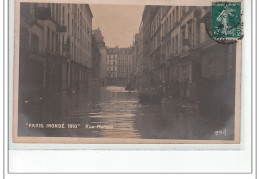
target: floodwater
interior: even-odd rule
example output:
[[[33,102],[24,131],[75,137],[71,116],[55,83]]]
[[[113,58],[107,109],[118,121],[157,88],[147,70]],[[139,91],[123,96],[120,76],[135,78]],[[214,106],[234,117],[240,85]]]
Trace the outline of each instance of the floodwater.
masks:
[[[204,140],[233,140],[234,134],[233,125],[234,127],[233,115],[226,119],[206,118],[199,115],[198,107],[186,104],[178,105],[172,100],[164,100],[158,104],[143,104],[139,102],[137,92],[127,92],[123,87],[109,86],[90,91],[86,94],[80,93],[69,96],[57,96],[49,100],[42,99],[31,101],[21,101],[19,104],[18,135],[21,136],[76,137],[97,138],[130,138],[153,139],[181,139]]]

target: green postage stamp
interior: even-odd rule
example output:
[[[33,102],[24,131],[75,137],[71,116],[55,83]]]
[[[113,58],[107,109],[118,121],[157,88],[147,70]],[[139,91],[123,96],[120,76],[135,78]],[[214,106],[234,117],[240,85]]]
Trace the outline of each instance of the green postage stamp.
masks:
[[[241,10],[241,2],[216,2],[212,3],[212,37],[217,40],[219,39],[236,40],[240,39],[242,35]]]

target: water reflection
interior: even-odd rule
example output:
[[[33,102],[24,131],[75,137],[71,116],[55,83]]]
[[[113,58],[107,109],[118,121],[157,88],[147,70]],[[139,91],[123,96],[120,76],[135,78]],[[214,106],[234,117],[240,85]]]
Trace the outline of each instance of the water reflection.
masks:
[[[199,116],[197,108],[190,106],[180,106],[171,101],[163,101],[159,104],[139,104],[136,92],[127,92],[121,87],[105,87],[91,91],[87,94],[76,94],[69,97],[65,96],[57,96],[50,100],[46,100],[42,99],[37,101],[20,102],[19,107],[19,129],[18,131],[20,136],[42,136],[85,137],[123,138],[163,139],[227,139],[225,140],[233,139],[233,119],[232,115],[228,120],[207,119]],[[31,124],[42,124],[46,127],[46,124],[64,124],[65,128],[51,128],[27,127]],[[216,136],[213,131],[225,129],[229,130],[227,135]],[[68,128],[68,124],[75,124],[77,128]]]

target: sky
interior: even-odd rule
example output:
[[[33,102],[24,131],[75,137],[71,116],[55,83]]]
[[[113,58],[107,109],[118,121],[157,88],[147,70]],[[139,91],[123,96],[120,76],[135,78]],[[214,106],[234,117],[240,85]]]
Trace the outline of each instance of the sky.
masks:
[[[133,43],[133,35],[138,33],[141,22],[144,6],[140,5],[105,5],[97,4],[99,5],[89,4],[93,15],[92,26],[93,31],[99,27],[103,35],[106,46],[113,47],[117,46],[120,48],[126,47],[130,47]]]

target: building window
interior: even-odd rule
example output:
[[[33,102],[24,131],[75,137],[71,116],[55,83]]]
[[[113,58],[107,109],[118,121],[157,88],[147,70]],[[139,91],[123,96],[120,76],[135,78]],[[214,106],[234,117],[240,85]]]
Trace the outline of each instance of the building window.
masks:
[[[50,49],[50,30],[48,26],[47,31],[47,41],[46,48]]]
[[[193,32],[192,27],[192,21],[191,21],[189,22],[188,23],[188,37],[189,45],[192,46],[193,44],[193,39],[192,30]]]
[[[79,42],[80,37],[79,34],[80,36],[79,28],[78,26],[77,35],[76,37]]]
[[[162,25],[162,38],[164,35],[164,22]]]
[[[172,27],[172,15],[170,13],[169,22],[169,31]]]
[[[74,20],[72,18],[72,35],[74,35]]]
[[[51,17],[54,18],[54,3],[52,3],[51,13]]]
[[[167,17],[166,26],[167,30],[167,34],[169,31],[169,18]]]
[[[185,47],[185,27],[184,25],[181,29],[181,37],[182,47],[182,51],[184,51]]]
[[[176,22],[179,22],[179,7],[176,7]]]
[[[70,25],[70,17],[68,13],[68,17],[67,21],[68,25],[67,23],[68,27],[68,31],[69,33]]]
[[[56,38],[55,46],[56,44],[56,49],[55,49],[57,53],[59,50],[59,45],[58,36],[59,35],[55,34],[55,40]]]
[[[64,35],[62,35],[62,45],[64,45]],[[63,49],[62,48],[62,53],[64,53]]]
[[[196,34],[197,44],[200,44],[200,22],[197,22],[196,25]]]
[[[77,58],[77,57],[76,54],[77,56],[76,52],[77,48],[76,50],[76,45],[74,43],[74,60],[78,59]]]
[[[169,44],[167,42],[166,47],[166,58],[170,57],[169,56]]]
[[[181,10],[181,18],[183,18],[185,14],[185,7],[182,7]]]
[[[175,42],[173,37],[172,39],[171,48],[172,46],[171,51],[172,52],[174,56],[175,54]]]
[[[173,11],[172,14],[172,27],[176,26],[175,25],[175,11]]]
[[[60,23],[59,22],[59,14],[58,5],[56,5],[56,22]]]
[[[54,39],[55,41],[54,37],[55,39],[54,32],[52,32],[51,41],[52,41],[51,44],[51,50],[54,51]]]
[[[178,47],[178,34],[175,39],[175,48],[174,46],[175,50],[174,54],[178,54],[178,50],[179,52]]]
[[[62,10],[62,24],[64,25],[65,14],[64,10],[65,12],[64,7],[63,5]]]
[[[74,49],[73,43],[71,43],[71,54],[73,59],[74,57],[74,52],[73,47]]]
[[[39,52],[39,39],[37,35],[32,33],[31,36],[31,48],[33,52]]]

